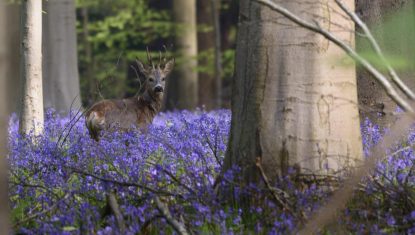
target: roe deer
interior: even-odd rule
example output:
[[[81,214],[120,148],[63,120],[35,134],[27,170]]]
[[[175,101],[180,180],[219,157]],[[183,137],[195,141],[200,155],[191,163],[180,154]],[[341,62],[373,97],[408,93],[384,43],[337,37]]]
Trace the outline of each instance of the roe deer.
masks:
[[[86,125],[92,138],[98,141],[101,131],[116,128],[127,130],[132,127],[144,127],[152,122],[153,119],[160,109],[162,104],[164,89],[165,91],[165,80],[172,70],[174,65],[174,57],[169,60],[165,57],[162,60],[160,51],[159,64],[154,64],[148,50],[147,51],[148,66],[137,59],[138,72],[145,77],[144,88],[144,92],[140,95],[123,99],[103,100],[93,105],[85,114],[86,120]]]

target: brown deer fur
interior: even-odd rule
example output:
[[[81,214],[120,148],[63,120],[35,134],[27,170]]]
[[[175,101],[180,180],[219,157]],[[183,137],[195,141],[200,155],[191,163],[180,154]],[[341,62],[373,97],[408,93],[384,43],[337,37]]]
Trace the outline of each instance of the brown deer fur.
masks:
[[[124,99],[103,100],[93,105],[85,114],[86,120],[86,125],[92,138],[98,141],[101,130],[113,130],[117,129],[126,130],[136,127],[141,128],[151,123],[156,114],[159,112],[161,107],[165,88],[165,79],[170,73],[174,65],[174,58],[168,61],[165,57],[162,61],[161,56],[159,64],[153,64],[151,57],[148,53],[149,65],[144,65],[141,61],[137,60],[138,72],[145,77],[145,89],[142,95]]]

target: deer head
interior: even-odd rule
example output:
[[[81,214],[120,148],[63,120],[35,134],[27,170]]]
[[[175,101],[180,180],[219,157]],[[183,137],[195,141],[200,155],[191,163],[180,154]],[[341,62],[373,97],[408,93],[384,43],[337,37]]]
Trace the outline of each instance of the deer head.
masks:
[[[145,64],[138,59],[136,61],[138,67],[139,73],[145,77],[145,90],[150,96],[154,98],[158,98],[162,97],[165,89],[165,80],[173,69],[175,60],[174,58],[168,59],[166,55],[162,57],[161,51],[159,54],[159,59],[158,63],[154,63],[148,48],[147,49],[147,54],[148,64]]]

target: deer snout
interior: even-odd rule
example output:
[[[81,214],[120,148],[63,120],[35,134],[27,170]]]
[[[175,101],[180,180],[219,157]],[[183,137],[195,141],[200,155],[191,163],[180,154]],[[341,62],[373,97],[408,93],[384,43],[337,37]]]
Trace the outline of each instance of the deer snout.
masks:
[[[154,87],[154,92],[158,93],[159,92],[163,92],[164,90],[164,88],[160,85],[158,85]]]

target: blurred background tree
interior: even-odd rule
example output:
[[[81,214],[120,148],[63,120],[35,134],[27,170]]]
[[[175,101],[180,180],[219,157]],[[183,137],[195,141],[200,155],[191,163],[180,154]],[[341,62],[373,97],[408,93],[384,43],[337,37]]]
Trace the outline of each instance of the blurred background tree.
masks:
[[[395,68],[400,76],[409,84],[411,88],[415,87],[415,80],[413,79],[415,74],[415,47],[412,46],[415,39],[415,5],[413,0],[356,0],[356,12],[364,22],[366,22],[383,51],[390,64]],[[394,116],[393,114],[396,110],[396,104],[388,97],[386,93],[376,81],[367,72],[362,69],[358,68],[357,72],[358,92],[361,119],[368,118],[373,122],[386,127],[393,122]],[[372,48],[366,38],[356,34],[356,45],[358,52],[373,63],[378,66],[382,64],[373,52]],[[361,32],[361,29],[357,28],[357,32]]]

